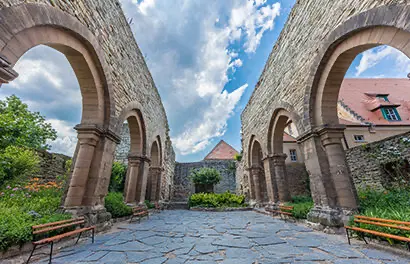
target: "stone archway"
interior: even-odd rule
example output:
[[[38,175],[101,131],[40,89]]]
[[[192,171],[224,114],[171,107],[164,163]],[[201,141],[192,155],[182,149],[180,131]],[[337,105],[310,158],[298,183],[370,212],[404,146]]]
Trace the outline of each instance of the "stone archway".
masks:
[[[268,199],[267,182],[265,178],[265,174],[263,166],[263,155],[261,146],[258,140],[253,136],[250,141],[249,148],[249,154],[250,152],[249,159],[249,175],[250,197],[256,204],[260,204],[267,203]]]
[[[354,59],[361,52],[380,45],[388,45],[401,51],[409,57],[410,53],[410,31],[404,20],[399,19],[410,16],[410,6],[396,6],[392,7],[379,7],[357,15],[349,19],[333,31],[324,43],[323,48],[316,60],[310,76],[312,84],[306,91],[306,95],[310,102],[305,105],[306,116],[305,123],[309,124],[311,130],[298,140],[303,143],[305,155],[305,162],[311,178],[312,194],[315,203],[315,207],[311,212],[309,216],[311,220],[324,223],[328,225],[341,225],[341,219],[358,208],[357,194],[348,168],[342,143],[343,134],[345,127],[339,124],[337,113],[337,103],[339,91],[346,72]],[[385,19],[393,16],[398,19]]]
[[[13,72],[12,68],[21,56],[30,49],[38,45],[46,45],[59,51],[66,56],[74,71],[79,82],[82,98],[82,114],[81,123],[75,127],[78,133],[78,141],[73,160],[73,169],[68,190],[64,202],[65,209],[76,211],[80,208],[90,207],[99,210],[103,210],[105,196],[108,190],[108,185],[115,147],[120,138],[113,132],[115,101],[114,103],[109,70],[103,57],[101,48],[91,32],[73,17],[55,8],[37,4],[23,4],[13,7],[2,8],[0,12],[3,32],[0,37],[0,53],[2,58],[0,79],[3,83],[12,81],[18,75]]]
[[[161,187],[163,167],[162,166],[162,148],[161,141],[159,136],[157,136],[151,147],[151,162],[149,170],[146,192],[145,199],[154,202],[158,202],[161,198]]]
[[[148,166],[148,161],[146,158],[146,136],[145,125],[144,120],[142,114],[139,110],[136,109],[129,111],[126,117],[129,129],[130,137],[130,148],[128,156],[128,166],[125,184],[124,198],[126,203],[131,203],[136,204],[140,203],[144,201],[142,195],[143,191],[142,187],[146,178],[144,175],[144,167]]]

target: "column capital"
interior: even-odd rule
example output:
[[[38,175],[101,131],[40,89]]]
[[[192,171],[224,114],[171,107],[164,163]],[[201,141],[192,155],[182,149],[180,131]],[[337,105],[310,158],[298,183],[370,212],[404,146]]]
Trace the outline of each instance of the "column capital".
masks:
[[[18,73],[14,70],[13,71],[12,66],[11,64],[5,56],[0,54],[0,84],[3,83],[8,83],[12,81],[16,78],[18,77]]]
[[[342,126],[340,127],[322,128],[322,129],[318,131],[318,133],[320,136],[323,146],[325,146],[335,144],[342,144],[341,142],[341,138],[342,140],[344,134],[345,126]]]
[[[334,125],[330,125],[326,124],[325,125],[317,126],[309,130],[297,137],[297,143],[302,143],[308,140],[313,137],[321,137],[321,134],[326,133],[326,131],[341,131],[343,134],[343,132],[346,128],[346,126],[341,124]]]
[[[162,166],[150,166],[149,170],[154,171],[158,171],[156,172],[160,171],[161,172],[165,170]]]
[[[147,156],[139,154],[133,153],[129,153],[128,156],[128,161],[134,161],[138,160],[141,164],[141,162],[145,162],[149,163],[151,161]]]
[[[121,136],[112,130],[113,129],[107,128],[109,129],[106,129],[104,134],[106,138],[107,138],[117,144],[119,144],[121,141]]]
[[[287,155],[284,153],[274,153],[276,154],[271,154],[270,158],[272,159],[274,166],[283,165],[285,164],[285,159],[286,161]]]
[[[77,137],[79,141],[80,145],[86,144],[87,145],[96,146],[103,132],[103,129],[93,124],[79,124],[74,127],[78,134]]]
[[[257,165],[251,165],[253,166],[249,166],[246,170],[250,171],[251,172],[256,172],[262,169],[261,168],[261,167]]]

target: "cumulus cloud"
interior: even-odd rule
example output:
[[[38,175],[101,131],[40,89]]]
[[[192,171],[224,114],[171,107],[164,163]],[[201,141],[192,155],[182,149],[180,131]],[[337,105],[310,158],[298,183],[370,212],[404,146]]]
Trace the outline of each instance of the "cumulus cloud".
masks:
[[[53,141],[46,142],[51,146],[51,151],[57,153],[61,153],[72,157],[74,153],[76,147],[77,141],[77,133],[73,128],[72,124],[62,120],[52,119],[46,121],[51,124],[53,128],[57,131],[57,139]]]
[[[410,61],[408,57],[404,54],[398,50],[390,46],[383,46],[368,50],[362,53],[362,56],[360,60],[359,64],[356,68],[356,74],[355,72],[356,77],[360,77],[364,72],[376,66],[381,64],[385,59],[392,59],[395,65],[394,65],[398,72],[406,72],[406,73],[410,72]],[[405,76],[400,75],[401,78]]]
[[[163,99],[170,123],[172,139],[178,153],[184,155],[199,152],[208,146],[213,138],[222,136],[226,132],[228,119],[233,115],[235,108],[248,85],[244,83],[239,85],[237,89],[227,91],[223,89],[230,80],[232,74],[243,65],[241,52],[250,54],[256,51],[262,37],[265,32],[273,29],[275,18],[279,15],[280,3],[269,4],[264,0],[202,1],[181,0],[175,1],[162,0],[150,1],[120,0],[127,16],[138,22],[132,23],[132,28],[137,41],[146,57],[148,65]]]

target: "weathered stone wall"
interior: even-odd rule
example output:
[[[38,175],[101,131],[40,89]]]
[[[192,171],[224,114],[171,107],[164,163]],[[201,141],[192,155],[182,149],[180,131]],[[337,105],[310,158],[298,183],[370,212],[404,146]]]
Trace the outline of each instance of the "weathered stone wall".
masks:
[[[110,76],[108,85],[112,86],[112,98],[114,98],[115,106],[112,119],[119,124],[125,122],[120,117],[125,107],[132,104],[133,108],[137,108],[142,114],[145,126],[147,143],[145,152],[149,157],[151,146],[158,135],[164,143],[169,138],[168,134],[169,130],[166,114],[157,89],[128,23],[121,8],[121,3],[117,0],[78,0],[74,1],[56,0],[51,1],[47,0],[0,0],[0,8],[15,6],[26,3],[36,3],[52,8],[59,9],[75,18],[93,34],[102,50],[104,60],[108,67],[107,72]],[[173,166],[172,153],[165,153],[165,151],[172,152],[172,148],[163,148],[162,157],[170,157],[165,161],[164,167]],[[32,18],[16,18],[16,20],[32,19]],[[171,178],[173,175],[166,175],[166,178]],[[168,173],[173,170],[167,170]]]
[[[288,179],[288,183],[289,189],[291,196],[310,195],[309,188],[309,178],[304,163],[288,163],[290,164],[286,164],[286,167]]]
[[[167,138],[165,145],[164,169],[163,175],[161,183],[161,200],[168,201],[170,201],[172,197],[175,173],[175,164],[176,166],[175,157],[175,153],[172,147],[171,139]]]
[[[186,201],[191,193],[195,193],[195,187],[193,183],[189,180],[189,176],[192,170],[202,168],[204,167],[217,169],[220,173],[222,178],[221,182],[214,187],[214,193],[222,193],[228,191],[235,193],[236,189],[235,162],[231,160],[204,160],[204,161],[188,163],[176,163],[175,168],[174,188],[174,192],[173,201]]]
[[[311,124],[302,123],[303,117],[308,113],[304,113],[304,107],[310,98],[306,98],[305,93],[309,85],[309,75],[315,59],[322,47],[324,41],[336,27],[351,17],[357,14],[378,6],[397,4],[408,4],[408,0],[334,0],[330,1],[316,0],[298,0],[290,14],[287,22],[272,51],[251,97],[241,116],[242,120],[243,142],[245,168],[248,167],[248,146],[250,138],[253,134],[261,144],[264,157],[267,153],[267,140],[269,124],[275,109],[283,108],[292,113],[300,134],[304,134]]]
[[[121,162],[125,164],[128,164],[128,156],[130,149],[130,132],[128,124],[123,124],[122,129],[120,134],[121,138],[121,142],[117,145],[115,153],[115,161]]]
[[[368,187],[375,189],[382,190],[388,187],[403,184],[400,182],[394,182],[392,178],[385,172],[380,164],[386,161],[387,152],[388,153],[396,152],[396,155],[410,162],[410,148],[403,141],[410,140],[410,132],[408,132],[400,135],[387,138],[383,140],[356,147],[346,150],[347,161],[353,178],[354,183],[357,189],[362,189]]]
[[[43,150],[38,150],[36,151],[40,158],[40,167],[39,172],[34,175],[33,176],[45,181],[54,181],[59,176],[67,174],[65,166],[66,162],[72,158],[62,154],[55,153],[51,153]]]

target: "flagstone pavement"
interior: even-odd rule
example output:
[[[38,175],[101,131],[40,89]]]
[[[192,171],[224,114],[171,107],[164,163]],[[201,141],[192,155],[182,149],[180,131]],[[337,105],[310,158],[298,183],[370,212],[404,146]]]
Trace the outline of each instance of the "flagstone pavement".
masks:
[[[78,245],[62,250],[53,257],[53,263],[151,263],[155,264],[164,263],[170,264],[175,263],[232,263],[236,264],[265,263],[294,263],[307,264],[312,263],[357,264],[380,263],[393,264],[410,263],[406,257],[375,249],[371,245],[366,247],[360,243],[349,246],[343,237],[316,232],[306,227],[277,219],[250,211],[240,212],[199,212],[184,210],[174,210],[152,215],[149,220],[121,225],[119,232],[97,235],[94,244],[87,240]],[[46,258],[38,263],[48,263]]]

